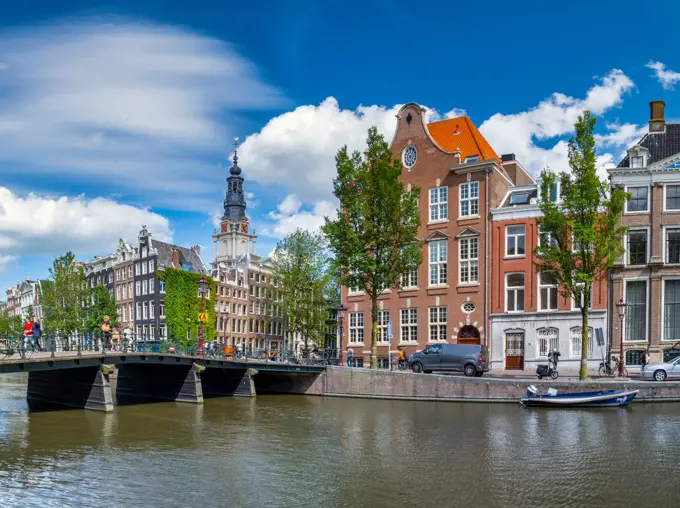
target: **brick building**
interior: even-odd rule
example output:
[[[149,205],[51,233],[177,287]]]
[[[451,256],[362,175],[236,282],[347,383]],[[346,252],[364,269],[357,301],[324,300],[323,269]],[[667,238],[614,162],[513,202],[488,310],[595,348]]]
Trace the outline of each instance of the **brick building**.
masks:
[[[257,236],[250,226],[246,211],[246,203],[243,185],[244,181],[241,169],[238,165],[238,156],[236,150],[227,180],[227,189],[219,232],[215,231],[213,235],[214,249],[214,260],[212,264],[212,276],[218,281],[217,322],[218,336],[220,340],[230,345],[241,345],[245,348],[254,349],[280,350],[284,346],[285,320],[279,307],[275,305],[278,296],[272,280],[272,267],[268,260],[257,255],[256,248]]]
[[[121,238],[118,247],[114,254],[114,290],[115,300],[118,307],[118,313],[121,327],[134,330],[134,269],[133,262],[138,253],[134,246]]]
[[[498,207],[511,187],[534,182],[511,157],[500,158],[467,116],[426,124],[424,109],[414,102],[404,106],[397,115],[397,127],[390,147],[403,163],[402,179],[407,188],[417,184],[421,189],[419,201],[421,224],[418,237],[424,241],[424,261],[417,271],[405,277],[399,290],[387,290],[379,298],[379,328],[378,355],[383,366],[402,344],[410,354],[431,344],[450,342],[487,344],[491,287],[497,283],[490,278],[491,243],[490,224],[491,209]],[[370,302],[365,294],[342,287],[342,301],[348,308],[341,345],[345,358],[349,349],[360,364],[369,358],[371,329]],[[390,322],[392,326],[392,337],[387,336]]]
[[[498,208],[492,209],[492,259],[491,276],[494,283],[491,287],[491,368],[498,369],[534,370],[539,363],[547,363],[548,351],[555,349],[561,352],[560,362],[565,370],[578,370],[581,356],[581,313],[572,300],[561,295],[555,277],[549,273],[539,273],[535,265],[534,251],[541,241],[551,241],[548,237],[539,234],[536,219],[542,216],[538,203],[538,185],[532,184],[512,188]],[[589,368],[597,368],[607,349],[596,346],[594,330],[601,328],[605,337],[608,331],[607,320],[608,291],[606,281],[594,285],[589,316]],[[559,199],[556,188],[554,198]]]
[[[614,304],[622,298],[627,305],[623,333],[626,365],[639,365],[642,352],[648,347],[653,361],[671,357],[680,352],[677,348],[680,340],[680,124],[666,124],[664,114],[665,102],[653,100],[650,104],[649,131],[638,143],[627,150],[627,154],[616,168],[609,170],[611,185],[623,187],[631,196],[624,209],[622,223],[630,228],[624,240],[625,255],[617,261],[611,273],[611,334],[614,353],[618,355],[621,333],[620,321]]]

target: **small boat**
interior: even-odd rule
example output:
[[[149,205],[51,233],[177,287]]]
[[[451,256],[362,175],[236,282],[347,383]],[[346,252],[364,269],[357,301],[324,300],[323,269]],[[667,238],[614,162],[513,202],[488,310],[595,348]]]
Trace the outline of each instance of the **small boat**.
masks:
[[[540,407],[615,407],[624,406],[632,402],[640,390],[614,390],[594,392],[585,392],[562,394],[558,394],[555,389],[549,389],[548,394],[538,394],[536,389],[533,385],[529,387],[527,395],[520,399],[520,404],[525,406]]]

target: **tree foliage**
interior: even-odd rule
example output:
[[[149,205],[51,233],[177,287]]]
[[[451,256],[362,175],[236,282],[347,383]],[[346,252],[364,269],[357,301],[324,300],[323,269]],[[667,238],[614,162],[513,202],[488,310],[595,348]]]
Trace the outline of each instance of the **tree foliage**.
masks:
[[[23,325],[20,316],[14,316],[10,317],[6,309],[3,309],[0,313],[0,336],[7,335],[13,336],[17,335],[21,335],[23,332]]]
[[[104,320],[104,316],[109,316],[112,326],[115,327],[119,326],[120,322],[118,314],[118,309],[114,299],[105,285],[97,285],[93,292],[92,302],[87,313],[86,322],[86,327],[90,330],[98,332]]]
[[[207,312],[209,316],[209,322],[203,324],[204,340],[208,342],[214,340],[216,318],[215,305],[217,292],[216,283],[212,278],[206,277],[209,283],[209,296],[205,298],[203,306],[198,295],[198,281],[203,277],[199,274],[172,268],[167,268],[157,272],[157,277],[165,282],[165,320],[168,331],[168,338],[179,340],[187,344],[197,340],[199,333],[199,312]]]
[[[301,338],[307,349],[311,343],[318,346],[323,344],[328,307],[327,295],[332,293],[329,258],[323,236],[299,229],[280,241],[271,259],[273,266],[273,277],[280,286],[279,291],[283,301],[279,303],[287,320],[288,330]]]
[[[544,217],[539,220],[542,242],[536,249],[536,264],[541,272],[554,272],[564,296],[575,301],[582,314],[582,344],[580,378],[587,378],[588,331],[588,320],[592,289],[595,284],[605,280],[616,259],[623,254],[622,237],[627,229],[618,223],[628,195],[619,188],[610,189],[607,183],[599,179],[596,173],[595,141],[593,134],[596,120],[587,110],[575,125],[576,136],[570,139],[568,152],[571,171],[557,175],[547,170],[542,173],[540,207]],[[559,183],[560,193],[558,200],[553,191],[555,183]]]
[[[417,202],[420,190],[417,186],[407,192],[401,179],[402,163],[394,157],[388,144],[373,126],[368,132],[365,161],[359,152],[349,154],[346,146],[340,149],[336,156],[337,176],[334,180],[334,194],[341,203],[335,220],[327,218],[323,230],[327,236],[337,264],[340,269],[340,280],[343,285],[365,291],[371,301],[371,316],[373,325],[371,332],[371,365],[375,368],[377,361],[377,298],[382,291],[400,286],[400,276],[417,269],[422,261],[422,242],[417,239],[420,218]]]
[[[85,275],[82,266],[77,263],[73,252],[68,252],[54,260],[53,265],[49,272],[49,279],[40,282],[40,297],[43,313],[43,326],[45,331],[58,332],[64,335],[69,335],[82,329],[85,323],[85,306],[89,299],[90,293],[87,287]]]

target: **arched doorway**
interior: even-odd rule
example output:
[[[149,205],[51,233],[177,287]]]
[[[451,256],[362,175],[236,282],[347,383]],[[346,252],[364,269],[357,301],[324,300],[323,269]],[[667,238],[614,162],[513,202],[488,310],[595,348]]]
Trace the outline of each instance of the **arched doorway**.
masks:
[[[457,342],[460,344],[480,344],[480,334],[479,330],[475,326],[468,325],[461,328],[458,334],[458,338]]]

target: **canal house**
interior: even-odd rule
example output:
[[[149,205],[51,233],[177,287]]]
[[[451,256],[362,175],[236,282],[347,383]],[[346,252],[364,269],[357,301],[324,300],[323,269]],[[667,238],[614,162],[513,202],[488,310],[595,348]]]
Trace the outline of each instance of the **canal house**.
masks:
[[[533,183],[531,178],[512,156],[499,157],[469,118],[462,116],[428,124],[425,109],[413,102],[401,107],[397,117],[396,129],[391,145],[395,157],[399,157],[403,165],[401,178],[407,189],[417,186],[421,189],[419,200],[421,224],[418,236],[424,243],[423,262],[418,270],[404,276],[399,289],[386,290],[378,297],[378,365],[387,368],[401,345],[409,354],[435,343],[474,343],[489,344],[490,287],[495,284],[490,275],[490,265],[493,249],[490,225],[491,210],[500,206],[508,191],[517,185]],[[363,292],[343,286],[342,301],[347,308],[340,345],[346,359],[349,351],[357,366],[367,364],[370,354],[371,321],[370,300]]]
[[[491,369],[534,371],[538,364],[547,364],[550,350],[556,349],[561,353],[560,369],[577,371],[581,357],[582,321],[581,312],[571,297],[564,297],[553,274],[536,270],[534,251],[541,241],[550,241],[549,237],[540,234],[537,221],[542,215],[538,205],[539,184],[534,183],[511,188],[499,206],[491,210],[493,243],[491,276],[493,280],[490,297],[492,305],[490,320],[491,338]],[[597,345],[595,330],[601,329],[603,342],[606,338],[608,290],[606,280],[594,284],[589,315],[588,367],[596,370],[606,351],[605,347]],[[557,185],[552,198],[560,200]]]

